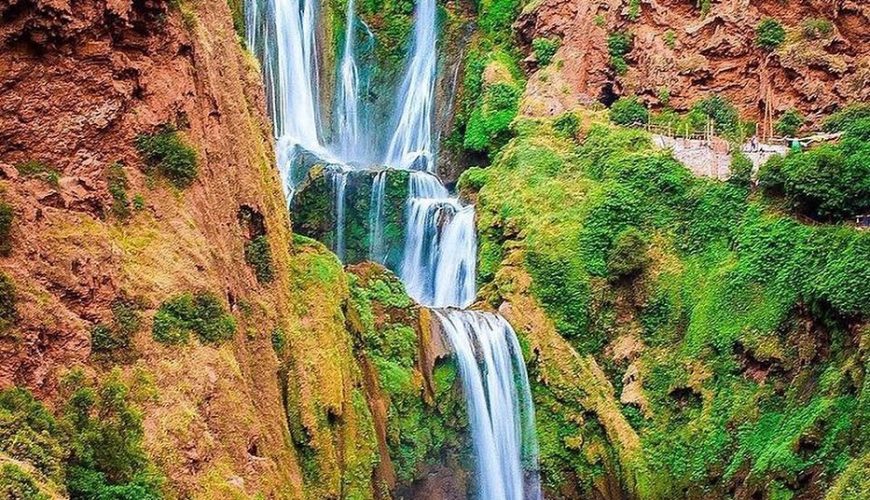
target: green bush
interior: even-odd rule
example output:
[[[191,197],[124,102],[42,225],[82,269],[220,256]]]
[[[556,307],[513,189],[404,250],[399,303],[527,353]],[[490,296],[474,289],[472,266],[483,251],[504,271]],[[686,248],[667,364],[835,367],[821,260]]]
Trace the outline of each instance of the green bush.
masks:
[[[187,293],[176,296],[164,302],[155,314],[152,329],[153,338],[158,342],[172,344],[186,343],[190,336],[191,332],[197,335],[202,342],[218,343],[232,338],[236,330],[235,319],[229,314],[216,296],[209,292],[200,292],[195,294]]]
[[[756,45],[766,50],[770,51],[774,50],[784,42],[786,33],[781,23],[774,19],[770,18],[766,18],[760,22],[756,29]]]
[[[532,42],[532,48],[536,59],[541,66],[545,66],[549,64],[554,56],[559,47],[560,43],[558,39],[555,40],[547,38],[535,38]]]
[[[468,121],[463,145],[467,150],[482,152],[493,151],[505,143],[510,137],[510,126],[518,110],[518,106],[521,95],[521,89],[515,85],[508,83],[501,82],[490,85],[485,91],[482,105],[473,111]]]
[[[141,325],[141,317],[138,304],[126,298],[121,298],[114,300],[111,307],[113,318],[111,326],[100,323],[94,326],[91,332],[92,351],[102,353],[129,348],[133,337],[139,330]]]
[[[643,233],[635,227],[628,227],[616,236],[608,260],[607,266],[610,279],[615,280],[630,278],[641,274],[647,266],[649,259],[647,252],[648,243]]]
[[[0,333],[5,332],[8,328],[16,323],[18,319],[16,304],[17,296],[14,284],[10,278],[4,273],[0,272]]]
[[[572,112],[566,112],[561,115],[554,121],[553,126],[557,133],[561,136],[572,139],[576,139],[578,133],[580,128],[580,121],[577,115]]]
[[[629,126],[639,124],[646,124],[649,120],[649,112],[645,106],[634,96],[629,97],[623,97],[619,99],[612,105],[609,113],[610,119],[613,123],[620,125]]]
[[[29,463],[49,479],[60,482],[63,478],[63,468],[67,453],[63,446],[63,440],[60,433],[61,429],[53,415],[25,389],[14,387],[0,391],[0,452],[20,461]]]
[[[113,370],[98,386],[87,380],[81,370],[75,369],[63,379],[58,417],[53,415],[25,389],[13,388],[0,391],[0,452],[34,467],[40,476],[59,484],[65,483],[70,498],[117,500],[156,500],[163,497],[161,489],[162,479],[149,462],[142,446],[143,429],[141,413],[135,405],[137,393],[122,382],[119,370]],[[22,492],[32,493],[39,489],[23,475],[5,468],[0,471],[0,494],[14,492],[12,498],[44,498],[37,496],[13,496]]]
[[[47,494],[41,492],[33,476],[17,465],[13,463],[4,463],[0,468],[0,497],[8,499],[35,500],[51,500]]]
[[[468,190],[472,192],[477,192],[487,183],[488,173],[485,168],[477,167],[471,167],[462,173],[458,182],[459,190],[464,192],[464,191]]]
[[[801,32],[805,39],[813,40],[826,38],[832,34],[834,26],[830,20],[822,18],[811,18],[804,20],[801,24]]]
[[[626,32],[614,32],[609,35],[607,41],[608,49],[611,59],[611,65],[618,74],[622,75],[627,72],[628,66],[624,56],[632,50],[633,40],[633,34]]]
[[[802,152],[793,153],[784,158],[770,160],[759,173],[759,185],[769,194],[785,196],[795,210],[811,217],[824,220],[837,220],[870,211],[870,118],[864,118],[845,125],[845,132],[839,144],[827,144]]]
[[[804,118],[797,110],[792,108],[784,112],[776,123],[774,128],[777,134],[784,137],[794,137],[804,122]]]
[[[640,16],[641,9],[641,5],[640,0],[629,0],[628,19],[632,21],[636,21]]]
[[[739,113],[736,107],[725,98],[720,95],[714,95],[696,102],[693,106],[691,114],[711,120],[717,133],[733,134],[740,131],[740,124]],[[693,125],[696,129],[703,129],[703,124],[696,121]]]
[[[60,174],[56,169],[43,162],[36,160],[31,160],[16,164],[15,167],[19,174],[26,177],[34,177],[39,178],[54,186],[58,186],[59,182]]]
[[[0,256],[8,256],[11,252],[11,235],[12,223],[14,219],[14,212],[11,206],[0,199]]]
[[[123,220],[129,217],[130,213],[130,204],[127,194],[129,183],[123,164],[116,162],[108,166],[107,177],[108,189],[113,200],[111,208],[112,213],[119,219]]]
[[[744,154],[738,150],[732,153],[730,169],[731,173],[728,182],[740,187],[749,187],[751,183],[753,166],[752,161]]]
[[[100,384],[95,386],[87,381],[81,371],[73,371],[64,382],[65,389],[69,394],[63,411],[62,420],[69,435],[71,454],[68,460],[67,476],[67,487],[72,498],[156,500],[162,498],[161,490],[162,478],[150,465],[142,445],[144,434],[141,411],[137,408],[130,388],[120,380],[120,370],[115,370]]]
[[[133,198],[132,202],[133,208],[138,211],[139,211],[145,208],[145,201],[144,197],[140,194],[136,194]]]
[[[823,129],[827,132],[834,133],[843,131],[852,124],[866,118],[870,118],[870,104],[858,103],[850,105],[826,118],[823,124]]]
[[[285,350],[287,346],[287,337],[285,332],[281,328],[277,327],[272,330],[271,335],[271,342],[274,350],[277,356],[281,357]]]
[[[197,155],[195,150],[185,142],[178,132],[172,126],[164,126],[161,130],[153,134],[141,134],[136,139],[136,146],[146,165],[169,180],[173,185],[179,188],[189,187],[197,176]]]
[[[245,247],[245,260],[248,265],[252,267],[258,282],[263,283],[268,283],[274,281],[274,273],[270,248],[267,237],[263,235],[246,242]]]
[[[665,32],[664,37],[665,44],[671,49],[675,49],[677,39],[674,30],[670,29]]]

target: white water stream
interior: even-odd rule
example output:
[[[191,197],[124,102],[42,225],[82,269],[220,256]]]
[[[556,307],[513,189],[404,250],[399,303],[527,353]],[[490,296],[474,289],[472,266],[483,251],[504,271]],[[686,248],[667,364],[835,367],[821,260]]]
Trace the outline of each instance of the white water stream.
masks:
[[[373,152],[371,148],[380,143],[377,131],[364,125],[356,45],[354,0],[348,0],[344,40],[337,71],[332,138],[326,146],[323,137],[318,70],[318,0],[246,0],[247,43],[261,61],[276,138],[276,155],[288,201],[307,174],[309,162],[301,160],[311,154],[332,165],[325,174],[332,190],[335,225],[334,251],[344,262],[347,183],[350,170],[369,163],[369,158],[382,158],[385,165],[394,169],[411,170],[405,210],[405,246],[398,273],[411,296],[422,305],[437,308],[436,314],[454,351],[467,403],[475,460],[475,496],[481,500],[518,500],[542,498],[537,478],[537,447],[534,429],[534,415],[526,372],[517,338],[509,324],[498,315],[457,309],[470,306],[476,295],[476,247],[474,206],[463,206],[434,175],[433,125],[438,37],[435,0],[418,0],[411,48],[401,84],[395,89],[396,105],[384,152]],[[384,233],[386,170],[373,175],[369,214],[369,259],[385,263]]]

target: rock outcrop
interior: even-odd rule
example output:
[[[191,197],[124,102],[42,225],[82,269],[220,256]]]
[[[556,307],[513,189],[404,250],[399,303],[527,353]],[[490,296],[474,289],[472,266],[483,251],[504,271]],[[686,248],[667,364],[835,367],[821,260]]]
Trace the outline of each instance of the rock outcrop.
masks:
[[[687,110],[696,100],[711,95],[724,95],[738,107],[744,117],[765,125],[789,108],[796,108],[813,122],[852,101],[870,99],[870,39],[866,27],[870,19],[870,9],[864,3],[851,1],[829,2],[817,0],[784,5],[779,1],[717,0],[710,1],[660,0],[570,2],[562,0],[543,0],[527,4],[514,26],[520,42],[528,46],[538,37],[558,38],[562,41],[553,63],[536,71],[530,78],[527,93],[543,102],[525,112],[557,114],[572,106],[600,101],[608,105],[620,95],[636,94],[653,107],[668,105],[679,111]],[[771,53],[756,45],[756,28],[764,18],[776,18],[786,29],[785,41]],[[617,32],[631,35],[631,49],[625,56],[627,71],[622,75],[611,67],[607,38]]]

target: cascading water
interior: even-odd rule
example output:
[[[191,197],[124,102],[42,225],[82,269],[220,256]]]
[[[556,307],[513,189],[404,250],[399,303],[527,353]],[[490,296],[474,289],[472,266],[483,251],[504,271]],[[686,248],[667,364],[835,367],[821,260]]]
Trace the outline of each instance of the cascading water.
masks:
[[[335,225],[335,252],[341,261],[344,261],[345,255],[345,236],[346,214],[345,206],[348,172],[342,168],[330,168],[327,173],[333,192],[333,206]]]
[[[537,443],[534,428],[534,412],[526,370],[515,332],[501,316],[483,312],[452,310],[436,312],[445,334],[453,348],[467,401],[468,414],[475,456],[477,460],[477,491],[479,499],[531,500],[541,498],[537,472]]]
[[[435,0],[418,0],[411,53],[397,96],[392,133],[382,157],[389,168],[411,170],[406,208],[405,246],[401,267],[397,269],[411,296],[425,306],[439,308],[435,312],[454,350],[467,402],[476,467],[478,497],[482,500],[517,500],[542,498],[537,478],[537,446],[534,430],[534,415],[525,367],[515,333],[499,315],[455,309],[468,307],[475,298],[476,244],[473,206],[463,206],[432,173],[434,169],[433,127],[437,29]],[[246,0],[247,44],[261,60],[277,142],[277,159],[288,200],[312,163],[309,154],[331,164],[325,174],[332,191],[335,226],[334,250],[344,262],[347,182],[351,165],[364,165],[373,152],[367,148],[378,142],[363,124],[360,102],[360,72],[355,55],[355,17],[353,0],[348,0],[343,51],[336,81],[336,104],[330,148],[323,146],[317,73],[316,0]],[[373,177],[369,213],[370,259],[384,263],[384,204],[388,171],[380,171]]]
[[[447,190],[434,175],[423,172],[413,172],[410,176],[409,195],[406,211],[406,244],[400,274],[409,294],[423,305],[434,307],[468,307],[475,297],[475,286],[476,241],[474,227],[474,211],[472,206],[463,207],[456,198],[450,196]]]
[[[369,221],[370,230],[369,239],[370,243],[369,248],[369,258],[373,261],[383,264],[386,258],[384,244],[384,205],[386,181],[388,172],[385,170],[376,174],[373,179],[371,193]]]
[[[360,151],[360,119],[358,106],[359,94],[359,73],[355,57],[354,44],[355,39],[354,35],[355,27],[354,0],[348,0],[346,15],[345,37],[339,75],[336,112],[337,121],[335,142],[338,144],[337,148],[342,158],[349,158]]]
[[[417,4],[412,55],[398,93],[399,102],[394,131],[389,143],[385,157],[385,164],[398,168],[433,171],[434,167],[432,141],[433,106],[437,64],[436,43],[437,39],[436,0],[420,0]]]

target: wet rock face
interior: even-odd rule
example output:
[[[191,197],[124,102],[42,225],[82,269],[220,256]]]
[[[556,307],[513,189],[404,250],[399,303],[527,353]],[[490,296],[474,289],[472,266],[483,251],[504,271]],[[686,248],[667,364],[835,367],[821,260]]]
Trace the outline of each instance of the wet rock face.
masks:
[[[542,37],[560,38],[561,44],[553,63],[545,70],[546,81],[539,84],[533,73],[526,93],[550,103],[539,107],[544,114],[559,114],[567,102],[609,101],[612,95],[636,94],[652,106],[669,105],[678,111],[686,111],[697,100],[710,94],[723,95],[736,105],[745,119],[761,120],[768,105],[775,117],[785,109],[796,108],[813,121],[850,101],[870,98],[870,38],[865,27],[870,20],[870,8],[858,2],[842,2],[836,5],[818,0],[784,5],[776,0],[711,2],[707,13],[700,5],[705,3],[682,0],[641,0],[636,15],[626,1],[608,0],[592,2],[567,2],[563,0],[544,0],[521,14],[514,26],[520,42],[529,46],[534,39]],[[629,69],[621,76],[609,66],[608,37],[617,31],[633,34],[632,48],[625,56]],[[756,44],[756,27],[767,17],[778,19],[788,33],[782,45],[771,53]],[[824,34],[807,33],[806,23],[813,20],[831,24]],[[551,95],[553,83],[557,82],[563,94]]]
[[[311,169],[307,178],[299,187],[292,204],[291,213],[294,231],[322,242],[328,247],[334,249],[337,235],[336,224],[336,193],[332,178],[336,175],[347,175],[344,197],[345,209],[344,235],[346,263],[357,263],[370,259],[372,220],[372,187],[379,170],[359,170],[338,174],[334,166],[318,165]],[[398,269],[401,261],[404,242],[405,208],[408,191],[408,171],[388,170],[384,190],[383,215],[383,264],[392,269]]]

